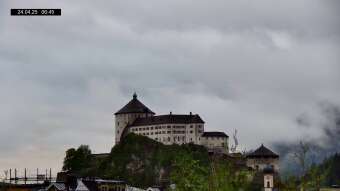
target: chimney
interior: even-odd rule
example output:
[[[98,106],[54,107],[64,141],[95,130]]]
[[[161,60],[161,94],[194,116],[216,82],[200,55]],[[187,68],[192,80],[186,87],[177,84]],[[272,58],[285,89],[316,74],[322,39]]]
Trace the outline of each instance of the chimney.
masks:
[[[192,114],[192,112],[190,112],[190,117]]]
[[[172,111],[170,111],[170,115],[172,115]]]

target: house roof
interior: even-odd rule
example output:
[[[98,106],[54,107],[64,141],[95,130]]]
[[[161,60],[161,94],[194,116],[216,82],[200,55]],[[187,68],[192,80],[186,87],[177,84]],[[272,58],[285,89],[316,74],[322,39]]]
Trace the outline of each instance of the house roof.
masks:
[[[213,132],[204,132],[202,136],[203,137],[230,137],[228,135],[223,132],[211,131]]]
[[[49,185],[46,190],[48,190],[53,187],[57,188],[56,189],[56,190],[61,191],[67,190],[66,189],[65,184],[63,183],[53,183]]]
[[[118,185],[116,184],[120,185],[124,185],[127,184],[123,181],[117,180],[107,180],[99,179],[97,178],[93,179],[89,178],[91,179],[83,179],[82,182],[86,188],[88,188],[89,191],[97,191],[99,190],[98,187],[100,184],[105,184]]]
[[[82,182],[83,181],[79,179],[78,181],[77,179],[77,186],[75,190],[76,191],[91,191],[86,187],[88,186],[84,186],[86,185]]]
[[[279,155],[278,155],[266,147],[262,144],[260,147],[253,152],[247,155],[247,158],[279,158]]]
[[[135,126],[155,125],[162,124],[181,124],[200,123],[204,123],[204,122],[200,117],[198,114],[191,115],[193,114],[187,115],[178,115],[170,114],[168,115],[162,115],[154,116],[143,118],[137,118],[130,126],[130,127]]]
[[[125,105],[125,106],[115,113],[115,115],[120,114],[137,113],[147,113],[156,114],[152,111],[141,102],[137,99],[137,95],[135,92],[133,95],[133,99]]]

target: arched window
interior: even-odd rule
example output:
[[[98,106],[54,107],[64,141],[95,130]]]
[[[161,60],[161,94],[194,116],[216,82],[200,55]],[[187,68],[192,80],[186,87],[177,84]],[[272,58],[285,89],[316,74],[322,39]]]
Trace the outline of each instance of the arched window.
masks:
[[[270,181],[267,181],[267,188],[270,188]]]

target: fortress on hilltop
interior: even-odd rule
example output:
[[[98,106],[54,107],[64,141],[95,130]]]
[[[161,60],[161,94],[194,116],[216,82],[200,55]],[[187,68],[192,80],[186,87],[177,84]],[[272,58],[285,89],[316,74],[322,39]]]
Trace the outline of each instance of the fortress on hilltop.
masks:
[[[176,144],[182,144],[191,143],[205,146],[209,153],[221,153],[226,155],[235,159],[243,160],[242,157],[237,157],[238,154],[241,155],[241,153],[229,153],[229,136],[223,132],[214,131],[208,132],[204,130],[204,120],[197,114],[190,113],[188,114],[175,114],[171,113],[163,115],[158,115],[137,99],[137,94],[134,92],[132,100],[128,102],[125,106],[115,113],[115,144],[119,143],[128,133],[133,133],[144,136],[167,145]],[[257,171],[263,173],[269,169],[273,172],[269,178],[270,179],[265,179],[265,184],[273,188],[273,176],[276,176],[279,169],[279,156],[268,148],[262,145],[259,148],[252,152],[245,155],[245,166]]]
[[[126,134],[131,132],[140,135],[146,136],[152,139],[167,145],[172,144],[179,144],[192,143],[205,146],[211,152],[228,153],[229,149],[228,144],[229,137],[223,132],[204,132],[204,125],[205,123],[199,115],[190,113],[188,114],[173,114],[171,113],[163,115],[158,115],[137,99],[137,94],[134,92],[132,100],[125,105],[125,106],[115,113],[115,144],[119,143],[123,139]]]

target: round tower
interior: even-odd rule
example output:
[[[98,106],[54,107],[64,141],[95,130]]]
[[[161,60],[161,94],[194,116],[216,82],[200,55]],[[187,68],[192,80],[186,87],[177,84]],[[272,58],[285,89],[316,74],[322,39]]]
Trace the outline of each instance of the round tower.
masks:
[[[115,114],[115,142],[116,144],[120,142],[122,134],[125,128],[130,125],[134,122],[136,118],[143,118],[155,115],[156,114],[152,111],[141,102],[137,99],[137,95],[135,92],[131,101],[127,103],[124,107],[117,112]]]

